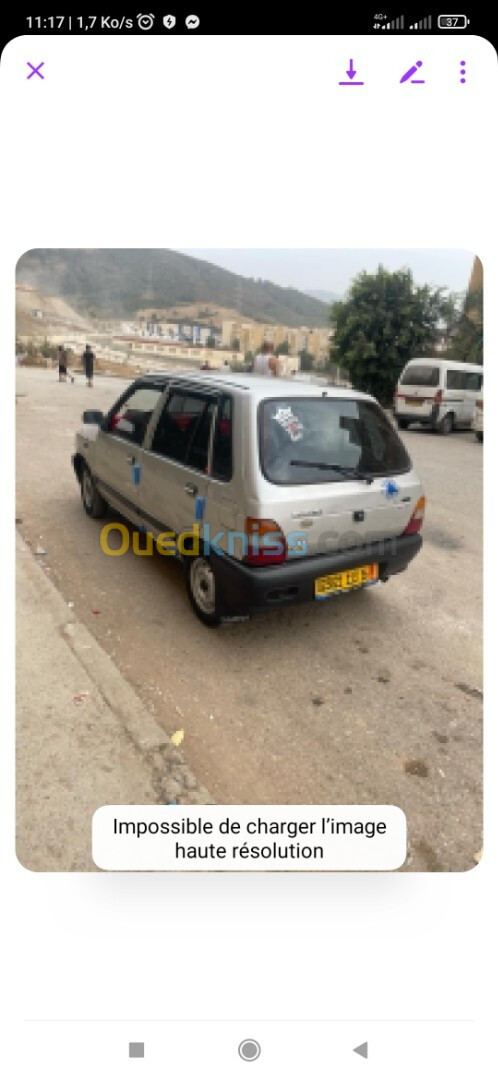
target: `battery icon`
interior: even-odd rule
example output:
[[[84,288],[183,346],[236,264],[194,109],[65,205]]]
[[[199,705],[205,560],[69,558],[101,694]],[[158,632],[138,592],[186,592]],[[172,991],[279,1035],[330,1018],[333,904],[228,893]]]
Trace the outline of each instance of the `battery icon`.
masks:
[[[469,24],[469,18],[465,15],[438,15],[438,29],[448,30],[465,29]]]

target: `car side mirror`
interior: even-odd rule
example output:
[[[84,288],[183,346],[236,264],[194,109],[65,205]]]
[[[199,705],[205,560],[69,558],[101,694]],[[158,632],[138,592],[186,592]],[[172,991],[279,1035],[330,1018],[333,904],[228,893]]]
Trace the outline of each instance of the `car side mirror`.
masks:
[[[97,410],[85,410],[82,415],[82,419],[83,423],[88,424],[95,424],[101,426],[104,419],[104,415],[101,411]]]

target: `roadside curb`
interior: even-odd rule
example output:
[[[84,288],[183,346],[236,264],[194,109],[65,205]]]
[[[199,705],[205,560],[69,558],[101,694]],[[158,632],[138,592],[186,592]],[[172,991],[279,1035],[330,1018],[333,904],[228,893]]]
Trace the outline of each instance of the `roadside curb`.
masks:
[[[85,626],[70,609],[52,581],[44,573],[43,562],[36,558],[30,548],[29,541],[25,540],[17,529],[16,546],[17,569],[24,573],[37,597],[41,609],[49,619],[55,637],[60,637],[86,675],[80,682],[92,684],[99,696],[116,719],[118,725],[147,763],[160,802],[202,805],[215,803],[208,791],[198,781],[186,762],[183,753],[171,743],[170,738],[146,707],[112,660]]]

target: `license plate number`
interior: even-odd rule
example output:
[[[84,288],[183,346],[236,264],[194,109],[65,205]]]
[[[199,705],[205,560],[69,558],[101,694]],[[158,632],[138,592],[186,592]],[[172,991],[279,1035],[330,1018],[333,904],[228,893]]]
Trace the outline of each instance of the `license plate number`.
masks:
[[[370,564],[368,565],[320,577],[315,580],[315,598],[321,599],[337,593],[352,590],[372,583],[378,580],[378,564]]]
[[[424,403],[424,399],[422,398],[411,398],[407,397],[404,402],[408,405],[420,405]]]

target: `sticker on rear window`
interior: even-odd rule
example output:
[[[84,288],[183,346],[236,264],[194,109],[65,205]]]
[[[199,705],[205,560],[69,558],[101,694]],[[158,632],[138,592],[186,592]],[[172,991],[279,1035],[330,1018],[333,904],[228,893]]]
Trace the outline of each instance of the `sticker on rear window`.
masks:
[[[293,414],[291,407],[279,407],[272,419],[277,421],[280,425],[287,433],[292,441],[297,441],[303,438],[303,424],[299,421],[298,417]]]

